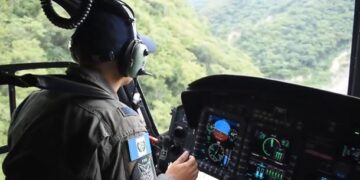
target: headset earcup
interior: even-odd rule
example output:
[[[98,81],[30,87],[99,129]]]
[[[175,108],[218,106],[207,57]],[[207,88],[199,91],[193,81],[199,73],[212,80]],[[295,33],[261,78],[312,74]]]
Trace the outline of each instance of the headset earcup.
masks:
[[[140,70],[140,69],[144,67],[146,61],[146,57],[148,53],[147,47],[145,45],[138,41],[134,40],[134,41],[130,43],[128,49],[125,54],[126,60],[128,63],[126,70],[126,76],[129,76],[135,78]],[[129,49],[130,47],[131,49],[131,50]]]
[[[126,49],[123,57],[118,57],[118,61],[120,72],[122,72],[125,76],[129,76],[128,74],[129,70],[131,67],[133,63],[132,54],[133,50],[136,45],[137,42],[134,40],[132,40],[128,45]]]

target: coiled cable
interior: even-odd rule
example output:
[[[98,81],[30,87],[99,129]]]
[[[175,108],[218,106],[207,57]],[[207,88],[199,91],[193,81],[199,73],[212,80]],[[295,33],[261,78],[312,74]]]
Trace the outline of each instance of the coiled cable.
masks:
[[[73,13],[76,15],[73,15],[69,18],[65,18],[58,15],[54,9],[52,4],[52,0],[40,0],[41,2],[41,6],[45,14],[50,21],[51,22],[55,25],[61,28],[67,29],[71,29],[75,28],[84,22],[90,12],[91,8],[93,4],[93,0],[84,0],[81,4],[80,13]]]

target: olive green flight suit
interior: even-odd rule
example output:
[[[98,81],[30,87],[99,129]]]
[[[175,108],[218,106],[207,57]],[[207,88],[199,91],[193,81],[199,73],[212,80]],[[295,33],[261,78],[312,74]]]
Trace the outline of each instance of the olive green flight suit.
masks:
[[[41,90],[33,93],[20,104],[13,115],[8,136],[9,152],[3,164],[3,169],[7,180],[22,180],[26,179],[49,180],[122,180],[135,179],[144,180],[161,179],[168,180],[173,178],[163,174],[156,177],[152,156],[145,148],[148,143],[147,132],[144,122],[135,111],[119,101],[118,97],[107,82],[95,71],[75,66],[68,69],[67,77],[76,84],[70,92],[60,92],[49,90]],[[101,98],[86,96],[83,87],[78,85],[91,86],[108,98]],[[137,155],[131,159],[131,148],[130,141],[137,143]],[[143,140],[138,143],[138,139]]]

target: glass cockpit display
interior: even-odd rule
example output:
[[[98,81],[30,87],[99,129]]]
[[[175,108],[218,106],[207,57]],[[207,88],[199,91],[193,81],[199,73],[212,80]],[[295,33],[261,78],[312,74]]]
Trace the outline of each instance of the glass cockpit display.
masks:
[[[240,122],[214,114],[209,114],[207,117],[207,122],[205,125],[205,130],[203,134],[205,142],[199,147],[197,154],[197,158],[202,160],[213,165],[222,169],[228,167],[230,161],[236,156],[234,152],[235,148],[235,142],[238,140],[240,132],[240,126],[241,126]]]
[[[281,137],[281,136],[275,134],[267,133],[266,131],[256,130],[254,135],[256,140],[254,143],[254,153],[263,157],[271,160],[274,161],[282,163],[286,160],[287,152],[290,147],[290,143],[289,139]]]
[[[264,130],[257,129],[254,132],[252,147],[251,157],[249,160],[249,167],[248,176],[256,179],[265,180],[270,179],[274,179],[278,180],[287,179],[288,173],[287,174],[288,167],[289,161],[288,163],[288,158],[290,151],[291,144],[289,139],[280,135],[268,132]]]

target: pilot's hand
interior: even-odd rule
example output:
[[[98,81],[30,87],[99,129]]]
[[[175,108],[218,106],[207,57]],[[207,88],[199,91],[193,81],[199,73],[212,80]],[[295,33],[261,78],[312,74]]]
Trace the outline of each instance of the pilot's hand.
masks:
[[[185,151],[178,159],[168,166],[168,168],[165,174],[173,177],[177,180],[194,180],[197,178],[199,170],[198,171],[198,166],[194,156],[189,155],[189,152]]]

